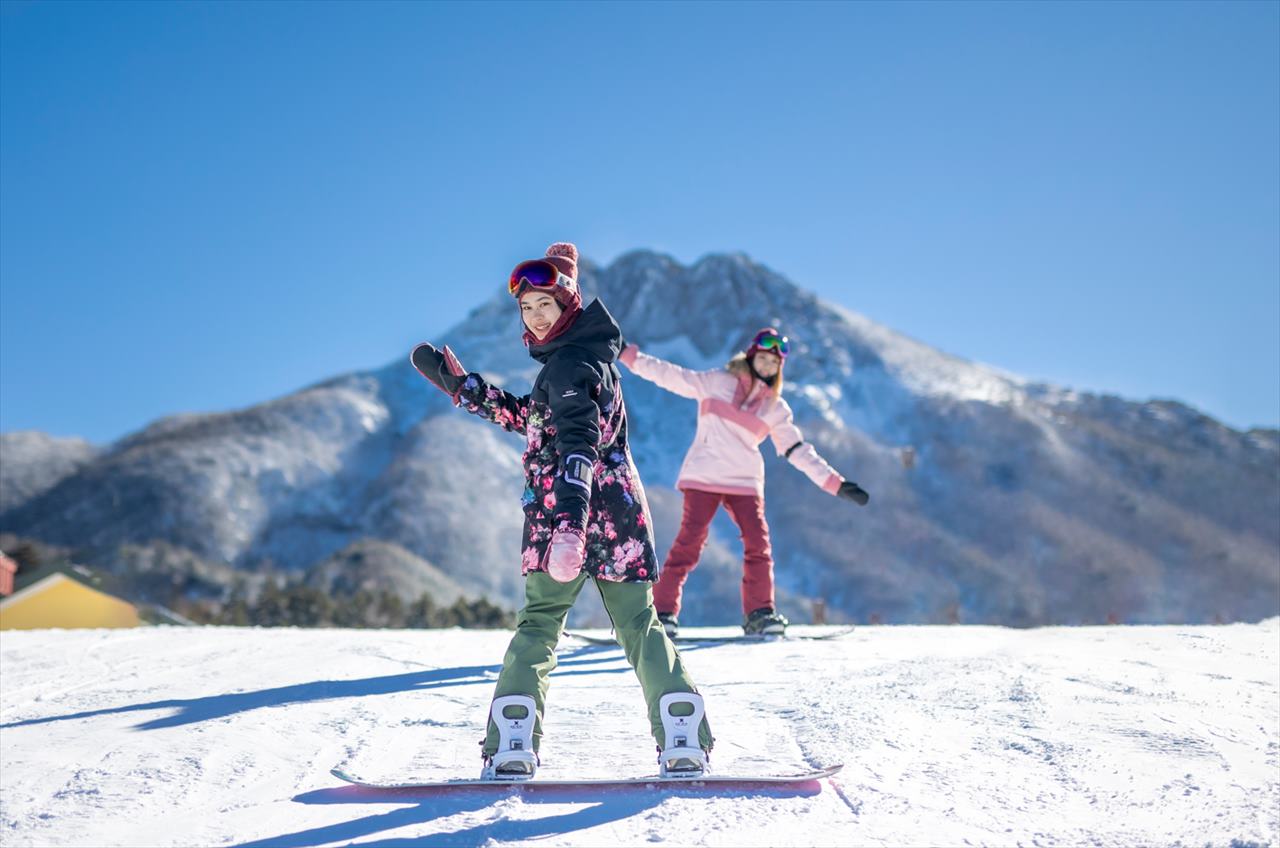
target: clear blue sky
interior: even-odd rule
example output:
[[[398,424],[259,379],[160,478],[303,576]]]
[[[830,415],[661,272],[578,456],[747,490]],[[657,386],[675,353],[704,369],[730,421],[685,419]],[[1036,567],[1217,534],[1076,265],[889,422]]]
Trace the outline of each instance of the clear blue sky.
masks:
[[[0,2],[0,430],[32,429],[108,442],[166,413],[225,410],[269,399],[341,372],[384,364],[446,328],[501,286],[511,265],[564,238],[601,263],[635,247],[662,250],[687,263],[708,252],[742,250],[820,294],[941,349],[1034,378],[1134,398],[1179,398],[1236,427],[1280,424],[1280,3],[792,3],[788,4],[92,3]]]

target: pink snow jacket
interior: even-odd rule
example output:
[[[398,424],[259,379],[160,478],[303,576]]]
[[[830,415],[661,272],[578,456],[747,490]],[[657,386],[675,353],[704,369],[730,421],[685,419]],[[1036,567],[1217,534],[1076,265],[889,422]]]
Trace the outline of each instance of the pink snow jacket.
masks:
[[[764,496],[764,463],[758,445],[770,436],[777,452],[826,492],[835,495],[843,479],[803,438],[801,431],[795,426],[791,409],[784,399],[775,396],[767,385],[749,375],[736,375],[726,370],[693,371],[640,352],[634,345],[628,345],[618,357],[632,372],[676,394],[699,401],[696,437],[678,474],[677,488],[719,493]]]

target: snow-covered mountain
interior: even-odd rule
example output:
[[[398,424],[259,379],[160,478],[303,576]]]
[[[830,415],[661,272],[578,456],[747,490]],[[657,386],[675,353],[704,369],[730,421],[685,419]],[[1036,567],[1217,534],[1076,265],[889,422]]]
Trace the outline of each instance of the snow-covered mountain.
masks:
[[[32,430],[0,434],[0,514],[41,494],[88,462],[98,453],[98,449],[85,440],[74,438],[58,438]]]
[[[1237,432],[1177,402],[1133,402],[1043,385],[943,353],[815,296],[741,254],[708,256],[686,267],[663,255],[638,250],[604,268],[582,263],[583,291],[603,298],[631,342],[688,367],[718,368],[764,324],[776,325],[793,338],[786,395],[806,436],[835,467],[873,493],[865,510],[823,494],[764,446],[768,464],[767,500],[783,609],[806,621],[810,599],[824,598],[831,619],[1040,623],[1256,620],[1280,613],[1280,432]],[[441,571],[465,590],[513,606],[519,603],[520,439],[455,409],[408,366],[407,353],[382,369],[345,375],[246,410],[163,419],[94,456],[72,462],[45,449],[38,463],[6,435],[0,489],[9,500],[0,529],[92,551],[160,540],[244,569],[266,564],[303,569],[364,538],[395,543]],[[636,459],[650,497],[661,552],[678,526],[681,495],[671,487],[694,431],[695,405],[634,377],[623,377]],[[466,365],[520,393],[538,368],[520,345],[518,317],[505,291],[498,291],[437,341],[450,343]],[[729,624],[736,617],[740,551],[733,526],[722,516],[688,590],[684,619]],[[11,462],[27,469],[47,462],[46,487],[27,491],[6,481]]]

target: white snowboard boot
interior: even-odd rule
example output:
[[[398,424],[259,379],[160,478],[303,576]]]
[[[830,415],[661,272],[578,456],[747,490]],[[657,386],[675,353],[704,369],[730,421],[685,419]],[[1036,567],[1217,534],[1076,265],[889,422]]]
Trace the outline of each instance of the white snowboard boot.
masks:
[[[519,781],[533,778],[538,762],[533,746],[533,731],[536,715],[536,706],[533,698],[526,695],[509,695],[495,698],[491,706],[491,716],[498,729],[500,738],[498,750],[491,758],[487,758],[481,776],[481,780],[504,780]]]
[[[660,714],[663,724],[665,741],[658,758],[660,776],[666,778],[697,778],[708,772],[708,760],[706,752],[700,747],[698,732],[704,716],[703,698],[695,693],[669,693],[660,698]]]

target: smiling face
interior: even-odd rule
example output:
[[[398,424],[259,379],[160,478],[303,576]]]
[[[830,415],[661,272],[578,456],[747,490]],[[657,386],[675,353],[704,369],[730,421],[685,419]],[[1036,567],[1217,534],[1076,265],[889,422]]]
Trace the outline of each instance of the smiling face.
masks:
[[[522,320],[529,331],[540,341],[545,338],[561,315],[563,310],[559,303],[548,293],[537,291],[530,291],[522,295],[519,301]]]
[[[758,350],[753,357],[753,362],[755,370],[760,376],[766,379],[772,377],[778,373],[780,367],[781,359],[778,355],[770,351]]]

